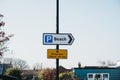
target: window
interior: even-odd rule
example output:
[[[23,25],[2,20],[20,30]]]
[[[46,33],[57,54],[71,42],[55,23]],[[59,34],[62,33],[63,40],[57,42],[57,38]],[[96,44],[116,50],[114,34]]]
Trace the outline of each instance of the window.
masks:
[[[109,73],[88,73],[87,76],[87,80],[109,80]]]
[[[89,74],[88,77],[89,78],[93,78],[93,74]]]
[[[107,74],[103,74],[103,80],[108,80],[109,75]]]
[[[101,78],[101,74],[95,74],[95,77],[96,79]]]

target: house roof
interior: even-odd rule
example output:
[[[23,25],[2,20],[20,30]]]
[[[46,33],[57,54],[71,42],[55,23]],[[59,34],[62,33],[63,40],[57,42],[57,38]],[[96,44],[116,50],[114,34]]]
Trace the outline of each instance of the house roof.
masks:
[[[23,75],[37,75],[38,71],[39,70],[22,70]]]
[[[22,70],[23,75],[37,75],[37,74],[39,70]],[[59,66],[59,69],[60,73],[71,71],[73,69],[66,69],[65,67],[61,66]]]
[[[61,66],[59,66],[59,69],[60,73],[71,71],[71,69],[66,69],[65,67]]]
[[[75,68],[76,69],[113,69],[120,68],[120,67],[114,67],[102,66],[83,66],[85,67]]]

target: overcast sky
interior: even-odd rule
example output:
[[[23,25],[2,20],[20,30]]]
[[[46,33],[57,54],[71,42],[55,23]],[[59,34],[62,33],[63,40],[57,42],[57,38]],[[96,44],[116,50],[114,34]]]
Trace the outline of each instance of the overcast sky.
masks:
[[[67,49],[68,51],[68,59],[60,60],[60,65],[62,65],[67,68],[76,67],[79,61],[83,65],[99,65],[97,62],[101,60],[106,61],[108,60],[116,62],[116,61],[120,60],[120,0],[60,0],[60,33],[70,33],[74,36],[75,40],[71,46],[67,45],[60,45],[60,49]],[[19,58],[25,60],[31,66],[36,63],[42,63],[43,67],[56,67],[56,60],[54,59],[47,59],[47,49],[54,49],[57,47],[54,45],[43,45],[43,33],[55,33],[56,31],[56,0],[0,0],[0,13],[4,15],[4,20],[6,24],[5,27],[5,31],[9,34],[15,34],[15,35],[11,40],[9,46],[12,51],[13,51],[13,55],[11,54],[10,53],[8,57]]]

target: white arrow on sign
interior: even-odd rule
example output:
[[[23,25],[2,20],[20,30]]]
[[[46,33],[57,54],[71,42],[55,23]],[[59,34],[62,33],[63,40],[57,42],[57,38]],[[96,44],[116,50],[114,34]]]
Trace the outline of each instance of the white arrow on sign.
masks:
[[[58,33],[60,34],[52,33],[44,33],[43,36],[43,44],[46,45],[58,45],[56,44],[63,45],[71,45],[73,43],[74,39],[74,38],[71,33]]]

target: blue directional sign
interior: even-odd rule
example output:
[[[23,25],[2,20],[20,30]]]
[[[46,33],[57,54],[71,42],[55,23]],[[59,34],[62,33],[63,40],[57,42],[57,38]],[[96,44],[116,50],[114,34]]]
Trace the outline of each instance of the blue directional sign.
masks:
[[[58,45],[56,44],[63,45],[71,45],[73,43],[74,39],[74,38],[71,33],[58,33],[60,34],[52,33],[44,33],[43,36],[43,44],[46,45]]]

